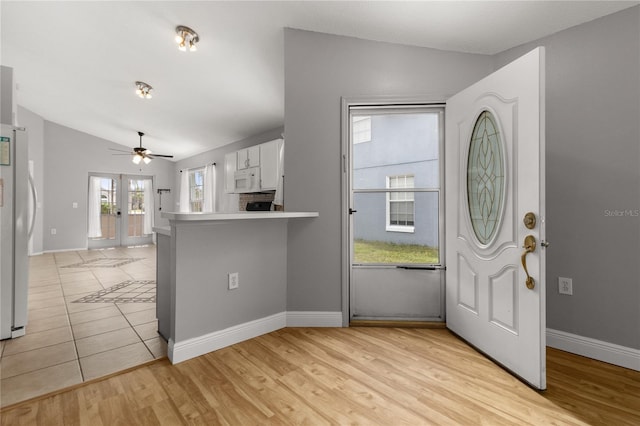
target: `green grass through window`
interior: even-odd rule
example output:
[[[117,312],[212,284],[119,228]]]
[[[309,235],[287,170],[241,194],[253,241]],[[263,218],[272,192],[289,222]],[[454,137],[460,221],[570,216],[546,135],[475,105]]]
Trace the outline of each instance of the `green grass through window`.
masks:
[[[369,241],[357,239],[354,242],[354,263],[403,264],[439,264],[439,254],[437,248],[422,245],[412,244],[400,244],[377,241]]]

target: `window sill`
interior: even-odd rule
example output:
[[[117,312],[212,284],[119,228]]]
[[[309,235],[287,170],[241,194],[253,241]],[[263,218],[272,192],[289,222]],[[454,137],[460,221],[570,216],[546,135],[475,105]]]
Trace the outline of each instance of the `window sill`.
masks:
[[[415,231],[415,227],[413,226],[386,226],[386,231],[389,232],[414,233]]]

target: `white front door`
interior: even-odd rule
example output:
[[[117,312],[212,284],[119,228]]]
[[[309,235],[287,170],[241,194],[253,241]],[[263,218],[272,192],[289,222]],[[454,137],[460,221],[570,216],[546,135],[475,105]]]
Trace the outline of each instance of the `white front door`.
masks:
[[[446,302],[447,326],[454,332],[535,388],[546,388],[545,327],[545,255],[542,243],[545,237],[544,150],[544,48],[538,48],[448,99],[446,108],[445,191],[447,219],[446,224]],[[536,219],[535,224],[524,218],[530,211]]]

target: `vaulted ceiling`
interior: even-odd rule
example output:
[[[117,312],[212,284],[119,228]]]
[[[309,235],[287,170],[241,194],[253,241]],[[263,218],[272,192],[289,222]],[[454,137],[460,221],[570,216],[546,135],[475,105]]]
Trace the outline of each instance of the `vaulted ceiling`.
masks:
[[[18,104],[49,120],[130,147],[138,143],[137,131],[145,131],[145,146],[157,152],[174,153],[176,161],[283,125],[284,119],[284,75],[283,28],[287,27],[403,44],[472,53],[493,54],[559,31],[638,4],[630,1],[382,1],[378,2],[316,1],[253,2],[237,1],[129,1],[125,2],[67,1],[4,1],[0,2],[1,26],[1,64],[13,67],[18,87]],[[197,52],[180,52],[174,40],[176,25],[186,25],[197,31],[200,37]],[[148,100],[136,97],[134,81],[145,81],[154,87],[153,98]]]

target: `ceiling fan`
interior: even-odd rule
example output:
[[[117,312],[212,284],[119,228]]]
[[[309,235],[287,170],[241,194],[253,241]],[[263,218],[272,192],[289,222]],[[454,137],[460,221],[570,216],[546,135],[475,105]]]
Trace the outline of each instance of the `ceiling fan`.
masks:
[[[152,159],[158,157],[169,158],[173,158],[173,155],[152,154],[152,152],[146,148],[142,147],[142,136],[144,136],[143,132],[137,131],[140,138],[140,142],[138,147],[134,147],[131,152],[110,148],[114,151],[127,152],[127,154],[113,154],[116,155],[133,155],[132,159],[133,163],[138,164],[142,161],[146,164],[150,163]]]

